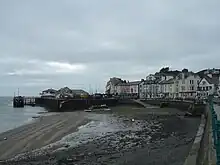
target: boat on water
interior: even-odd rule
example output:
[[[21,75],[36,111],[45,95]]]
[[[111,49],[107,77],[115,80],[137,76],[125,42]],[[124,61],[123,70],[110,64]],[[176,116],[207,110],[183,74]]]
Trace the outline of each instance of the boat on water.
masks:
[[[86,112],[101,111],[110,111],[111,109],[105,104],[101,105],[94,105],[92,106],[88,109],[84,110]]]

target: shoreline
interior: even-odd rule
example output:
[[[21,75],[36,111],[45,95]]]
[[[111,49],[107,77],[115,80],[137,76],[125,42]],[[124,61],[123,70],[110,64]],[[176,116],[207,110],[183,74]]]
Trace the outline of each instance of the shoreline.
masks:
[[[180,111],[176,109],[164,108],[165,109],[156,108],[152,109],[146,108],[136,108],[129,106],[112,107],[112,112],[88,113],[83,111],[65,112],[52,116],[45,116],[38,120],[38,124],[31,124],[27,126],[20,132],[12,131],[12,138],[8,140],[8,147],[5,143],[0,151],[0,158],[4,156],[4,160],[0,161],[0,163],[13,165],[44,164],[52,164],[56,165],[63,164],[110,164],[123,164],[132,165],[137,163],[141,165],[156,163],[157,165],[183,163],[189,152],[196,134],[200,119],[196,118],[184,118],[179,116]],[[160,113],[166,111],[170,114]],[[163,156],[162,160],[157,158]],[[20,140],[25,137],[25,141]]]
[[[84,112],[80,111],[74,113],[70,112],[66,112],[52,115],[44,116],[40,116],[39,118],[35,119],[29,123],[8,131],[4,132],[0,134],[0,144],[1,148],[0,153],[0,160],[5,161],[3,160],[10,159],[19,154],[24,153],[35,150],[60,140],[65,136],[74,132],[77,131],[78,127],[85,124],[90,121],[85,117]],[[4,140],[5,137],[8,140]]]

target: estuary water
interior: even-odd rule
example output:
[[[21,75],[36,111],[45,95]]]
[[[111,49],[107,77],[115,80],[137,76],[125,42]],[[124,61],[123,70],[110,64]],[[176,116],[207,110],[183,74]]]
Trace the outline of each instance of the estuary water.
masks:
[[[30,122],[34,119],[31,117],[34,117],[39,116],[38,112],[44,112],[45,110],[44,108],[40,107],[36,107],[26,106],[23,108],[13,108],[13,103],[12,105],[13,98],[11,97],[0,97],[0,133],[17,127]]]

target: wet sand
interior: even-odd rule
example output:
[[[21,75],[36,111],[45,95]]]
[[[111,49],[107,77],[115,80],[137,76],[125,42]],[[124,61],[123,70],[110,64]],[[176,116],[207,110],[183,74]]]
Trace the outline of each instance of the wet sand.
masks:
[[[17,154],[33,150],[44,146],[54,142],[61,139],[64,136],[77,130],[77,127],[81,125],[85,124],[89,121],[83,116],[85,116],[84,112],[80,111],[82,112],[73,112],[75,113],[67,112],[53,115],[49,116],[43,116],[38,119],[32,123],[17,128],[6,132],[1,134],[0,135],[0,158],[1,160],[13,157]],[[3,140],[6,136],[7,140]]]
[[[8,140],[0,142],[0,151],[1,159],[10,158],[18,153],[32,150],[59,140],[65,135],[71,132],[75,132],[69,140],[74,142],[83,141],[72,147],[67,147],[65,150],[54,152],[50,149],[44,151],[43,154],[37,154],[34,152],[28,153],[23,156],[10,161],[5,162],[0,164],[23,165],[34,164],[49,164],[58,165],[75,164],[79,165],[83,164],[98,165],[115,165],[119,164],[134,165],[156,165],[182,165],[190,149],[200,122],[200,118],[184,118],[182,112],[176,109],[162,109],[155,107],[151,109],[136,107],[121,106],[112,108],[113,112],[103,113],[94,113],[76,112],[64,113],[54,116],[47,116],[36,122],[8,132],[0,135],[0,140],[6,136],[10,137]],[[88,124],[77,132],[77,127],[84,123]]]

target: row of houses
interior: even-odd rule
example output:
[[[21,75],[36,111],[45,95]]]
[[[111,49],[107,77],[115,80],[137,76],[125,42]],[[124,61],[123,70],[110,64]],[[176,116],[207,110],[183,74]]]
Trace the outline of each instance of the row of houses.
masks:
[[[52,89],[48,89],[41,92],[40,95],[43,98],[55,98],[59,99],[64,98],[80,98],[89,96],[89,93],[83,90],[79,89],[71,89],[67,87],[63,87],[65,88],[62,88],[58,90]]]
[[[220,83],[220,74],[219,70],[215,69],[210,69],[204,70],[198,73],[190,72],[186,69],[181,70],[183,71],[176,71],[156,72],[158,73],[148,75],[146,78],[139,81],[131,81],[131,82],[123,80],[119,78],[114,77],[109,80],[106,86],[106,93],[123,96],[126,95],[133,96],[137,96],[140,98],[206,98],[210,95],[219,95]]]

